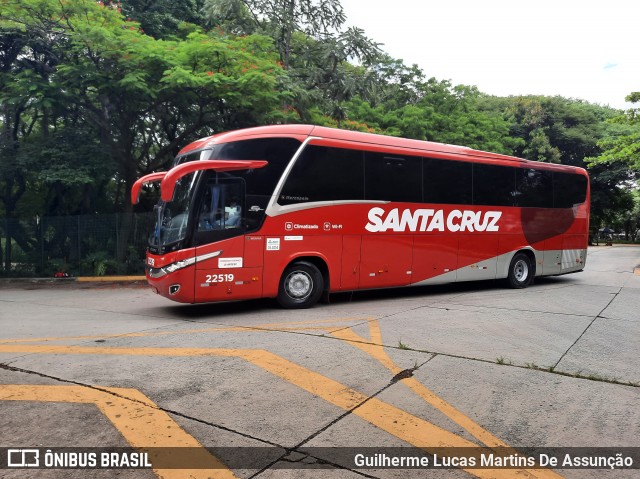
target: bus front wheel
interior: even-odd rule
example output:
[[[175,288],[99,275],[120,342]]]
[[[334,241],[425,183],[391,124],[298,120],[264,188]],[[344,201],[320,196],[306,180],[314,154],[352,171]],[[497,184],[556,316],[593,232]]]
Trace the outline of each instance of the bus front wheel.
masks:
[[[282,307],[290,309],[299,308],[299,309],[311,307],[317,302],[322,294],[324,286],[324,282],[322,274],[318,268],[313,264],[305,261],[299,261],[287,267],[282,276],[280,282],[277,300]]]
[[[533,280],[534,272],[533,265],[529,256],[523,253],[517,253],[511,261],[508,274],[507,281],[510,287],[515,288],[524,288],[531,284]]]

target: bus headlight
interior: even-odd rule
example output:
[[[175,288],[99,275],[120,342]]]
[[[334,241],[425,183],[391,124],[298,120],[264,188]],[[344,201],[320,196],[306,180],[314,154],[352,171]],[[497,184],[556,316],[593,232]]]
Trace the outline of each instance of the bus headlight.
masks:
[[[218,256],[224,251],[220,250],[215,252],[178,261],[169,265],[159,268],[148,267],[148,273],[151,278],[157,279],[162,277],[168,274],[192,265],[198,262],[204,261]]]

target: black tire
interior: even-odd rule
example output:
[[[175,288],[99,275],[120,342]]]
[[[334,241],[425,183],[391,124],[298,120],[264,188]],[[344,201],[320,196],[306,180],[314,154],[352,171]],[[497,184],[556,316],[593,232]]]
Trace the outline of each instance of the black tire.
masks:
[[[316,304],[322,294],[324,287],[324,279],[321,272],[314,264],[303,261],[299,261],[290,265],[284,272],[280,280],[279,289],[277,299],[278,303],[284,308],[291,309],[301,309],[308,308]]]
[[[508,285],[512,288],[518,289],[525,288],[531,284],[535,275],[535,271],[531,260],[529,256],[523,253],[517,253],[511,261],[509,268],[507,280]]]

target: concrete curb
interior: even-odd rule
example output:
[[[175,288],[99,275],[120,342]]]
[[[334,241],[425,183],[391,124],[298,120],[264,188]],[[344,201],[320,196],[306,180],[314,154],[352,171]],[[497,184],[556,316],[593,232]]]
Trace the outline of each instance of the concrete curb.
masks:
[[[83,276],[81,277],[76,277],[54,278],[49,277],[37,278],[27,278],[23,277],[19,278],[0,278],[0,284],[14,283],[52,283],[50,284],[59,283],[59,284],[66,283],[73,283],[80,282],[84,283],[99,282],[129,282],[146,281],[146,276],[109,276],[87,277]]]
[[[146,281],[146,276],[101,276],[99,277],[80,277],[74,278],[79,282],[119,282],[142,281]]]

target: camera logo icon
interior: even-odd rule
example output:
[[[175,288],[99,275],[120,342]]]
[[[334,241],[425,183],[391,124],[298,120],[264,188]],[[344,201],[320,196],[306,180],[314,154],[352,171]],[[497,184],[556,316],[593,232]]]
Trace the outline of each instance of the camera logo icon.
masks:
[[[39,467],[39,454],[41,452],[37,449],[7,449],[7,467],[12,468],[20,468]]]

